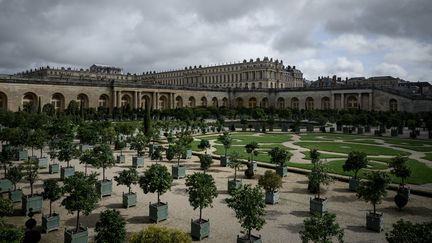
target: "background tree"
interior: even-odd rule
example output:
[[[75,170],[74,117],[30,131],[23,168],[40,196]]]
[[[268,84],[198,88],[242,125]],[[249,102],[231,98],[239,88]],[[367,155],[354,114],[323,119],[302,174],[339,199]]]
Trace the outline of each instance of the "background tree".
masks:
[[[383,198],[387,195],[386,188],[390,182],[390,178],[387,173],[379,171],[373,171],[366,174],[367,180],[361,182],[359,187],[357,191],[357,198],[363,198],[366,202],[370,202],[373,206],[373,214],[376,215],[376,205],[381,203]]]
[[[162,155],[164,148],[161,146],[156,146],[154,149],[152,154],[151,155],[151,159],[157,162],[158,161],[162,161],[163,157],[163,153]]]
[[[287,161],[290,159],[291,155],[285,149],[278,147],[274,147],[268,152],[271,157],[270,161],[271,163],[279,165],[281,167],[286,166]]]
[[[231,137],[229,132],[224,132],[222,135],[218,136],[217,140],[223,144],[224,148],[224,154],[226,158],[227,156],[227,150],[231,147],[232,141],[232,137]]]
[[[230,160],[228,161],[228,165],[229,167],[234,169],[234,181],[236,181],[237,175],[237,170],[239,170],[243,165],[242,161],[240,159],[240,155],[236,152],[234,152],[230,154]]]
[[[403,187],[405,186],[405,181],[411,174],[411,170],[408,166],[407,163],[408,159],[407,157],[397,156],[395,157],[393,157],[390,161],[389,166],[391,169],[390,173],[401,179],[400,186]]]
[[[77,149],[75,144],[74,144],[72,139],[67,137],[62,139],[61,139],[58,144],[59,151],[58,152],[58,159],[67,163],[67,167],[70,167],[70,162],[72,159],[76,159],[79,155],[79,150]]]
[[[7,172],[5,177],[10,180],[12,184],[14,187],[14,191],[17,190],[16,186],[18,182],[22,179],[24,175],[21,168],[18,166],[14,166],[10,168],[9,169]]]
[[[12,214],[14,206],[11,200],[1,197],[0,198],[0,242],[5,243],[21,243],[24,236],[24,230],[13,225],[9,224],[6,223],[3,217]]]
[[[317,149],[311,149],[309,152],[312,164],[313,164],[319,161],[320,155],[320,154]]]
[[[185,152],[186,151],[186,147],[185,147],[184,143],[182,143],[178,139],[174,145],[172,145],[172,149],[174,154],[174,157],[177,158],[177,166],[180,166],[180,160]]]
[[[199,223],[201,223],[202,217],[202,208],[212,207],[213,199],[217,197],[218,194],[215,182],[212,176],[207,174],[201,173],[195,173],[186,177],[186,182],[187,190],[189,194],[189,203],[195,210],[199,207]]]
[[[208,150],[211,146],[209,141],[205,139],[202,139],[198,145],[197,147],[201,150],[206,152],[204,153],[207,154],[207,148]]]
[[[105,176],[105,172],[106,168],[110,168],[115,165],[115,161],[112,150],[108,144],[100,144],[96,146],[95,146],[91,153],[91,157],[90,161],[94,167],[98,168],[102,168],[102,181],[106,180]]]
[[[142,188],[145,194],[157,192],[157,204],[160,205],[160,196],[166,192],[171,188],[172,184],[172,178],[165,166],[158,164],[152,164],[144,173],[144,175],[140,177],[139,182],[140,187]]]
[[[36,160],[32,159],[29,158],[26,162],[23,163],[22,168],[24,171],[24,178],[29,182],[31,191],[30,196],[31,198],[33,195],[33,186],[36,181],[38,177],[38,170],[39,168],[38,163]]]
[[[200,168],[204,170],[204,174],[208,170],[213,162],[213,159],[211,155],[207,154],[201,154],[199,155],[198,155],[200,162]]]
[[[259,147],[258,143],[254,141],[251,142],[245,145],[246,152],[249,154],[250,154],[250,161],[252,162],[254,158],[254,156],[257,156],[258,154],[258,150],[257,150]]]
[[[2,150],[0,153],[0,161],[4,170],[5,175],[7,174],[8,168],[12,163],[13,155],[13,151],[12,149],[8,149],[4,146],[2,146]]]
[[[97,234],[95,238],[95,242],[114,243],[121,243],[126,242],[127,234],[125,227],[126,223],[124,219],[117,210],[113,209],[114,210],[106,210],[101,212],[99,220],[96,224],[95,230]]]
[[[367,167],[368,161],[366,153],[355,151],[351,151],[353,152],[350,152],[346,161],[344,165],[343,166],[343,170],[346,171],[354,171],[354,179],[357,179],[358,177],[358,173],[360,169],[365,168]]]
[[[134,184],[134,185],[138,183],[139,179],[139,176],[137,170],[134,168],[129,168],[129,170],[124,170],[119,173],[119,175],[114,177],[114,179],[118,184],[119,185],[126,185],[128,188],[128,194],[131,194],[131,185]]]
[[[142,133],[138,133],[136,136],[131,139],[130,148],[136,150],[137,152],[137,156],[142,157],[140,156],[144,156],[144,150],[147,145],[149,142],[149,138],[143,134]]]
[[[60,198],[62,194],[62,189],[59,185],[56,179],[48,179],[44,181],[43,186],[44,190],[43,195],[42,193],[44,199],[49,199],[49,217],[53,216],[52,215],[52,203]]]
[[[280,188],[282,187],[282,177],[273,171],[269,170],[266,170],[264,174],[264,175],[259,178],[258,183],[266,192],[275,192]]]
[[[40,157],[42,157],[43,153],[43,149],[47,140],[47,137],[48,135],[45,130],[41,129],[37,129],[30,133],[29,138],[29,144],[32,150],[32,157],[33,155],[33,149],[35,148],[40,150]]]
[[[333,243],[332,237],[337,237],[338,241],[342,243],[343,242],[344,231],[340,228],[339,224],[335,222],[336,216],[337,215],[326,212],[322,214],[315,213],[311,217],[304,220],[304,230],[300,231],[300,237],[303,243],[311,242],[318,243]]]
[[[175,155],[175,149],[173,145],[169,145],[167,149],[166,150],[166,157],[169,162],[170,162],[174,159]]]
[[[317,198],[320,199],[321,189],[321,185],[328,185],[331,181],[332,183],[333,179],[328,173],[329,172],[327,166],[321,161],[319,161],[314,164],[314,166],[308,176],[310,183],[316,191],[313,192],[317,194]]]
[[[251,187],[250,185],[246,185],[235,191],[233,196],[227,199],[228,207],[233,208],[236,214],[236,217],[243,228],[247,231],[247,235],[249,240],[251,239],[251,233],[252,229],[260,230],[265,223],[264,214],[265,216],[265,206],[264,195],[259,187]]]

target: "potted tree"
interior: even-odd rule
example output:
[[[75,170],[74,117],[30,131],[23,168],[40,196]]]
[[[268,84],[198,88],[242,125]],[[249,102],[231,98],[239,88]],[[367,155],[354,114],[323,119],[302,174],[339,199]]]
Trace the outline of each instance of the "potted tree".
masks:
[[[157,164],[158,161],[162,161],[163,157],[163,156],[162,152],[163,154],[164,148],[161,146],[159,146],[155,147],[152,154],[151,155],[151,159],[155,161],[156,161]]]
[[[115,148],[116,150],[120,150],[120,155],[117,156],[117,163],[125,163],[126,161],[126,157],[127,156],[123,155],[123,149],[126,148],[126,142],[120,139],[117,139],[115,142]]]
[[[390,173],[394,175],[399,178],[400,178],[400,181],[398,190],[397,195],[399,195],[395,200],[396,203],[399,208],[401,208],[406,205],[409,199],[410,195],[410,189],[409,187],[405,187],[406,183],[405,182],[407,178],[411,175],[411,169],[407,166],[408,157],[396,156],[390,160],[389,166],[391,169]]]
[[[183,143],[178,140],[173,146],[172,144],[172,148],[174,152],[175,158],[177,158],[177,165],[172,165],[172,176],[177,179],[184,178],[186,175],[186,168],[185,166],[180,164],[180,160],[183,156],[186,150],[184,143]]]
[[[192,157],[191,143],[193,142],[193,137],[188,133],[182,133],[178,141],[180,143],[184,146],[185,149],[183,155],[182,154],[182,159],[191,159]]]
[[[308,176],[309,180],[311,183],[309,184],[315,185],[316,189],[316,194],[314,198],[310,198],[310,213],[317,213],[321,214],[327,211],[327,199],[325,198],[321,198],[321,185],[327,185],[334,180],[329,176],[327,167],[324,165],[322,161],[319,161],[314,164],[314,166]]]
[[[304,220],[304,230],[300,231],[300,237],[303,242],[314,242],[319,243],[323,242],[327,243],[334,242],[332,237],[336,237],[340,243],[343,243],[344,230],[340,228],[339,224],[335,222],[336,216],[335,214],[327,213],[322,214],[313,214],[311,217]]]
[[[137,168],[139,167],[143,167],[144,165],[144,150],[146,146],[149,142],[149,138],[144,135],[145,134],[140,133],[131,139],[131,141],[130,148],[136,150],[137,152],[137,156],[133,156],[132,161],[133,166]]]
[[[249,162],[252,166],[253,171],[256,171],[257,167],[257,163],[258,162],[254,161],[254,156],[257,156],[258,154],[258,150],[257,150],[259,147],[258,143],[254,141],[251,142],[245,145],[246,152],[251,155],[250,156]]]
[[[11,180],[7,178],[8,166],[12,164],[11,159],[12,161],[13,156],[13,152],[12,152],[11,148],[7,148],[6,146],[3,146],[0,155],[0,161],[4,170],[5,177],[6,178],[0,179],[0,193],[2,193],[7,192],[12,190],[13,184]]]
[[[6,177],[11,182],[13,186],[13,190],[10,190],[9,193],[9,199],[13,202],[21,202],[22,200],[23,193],[21,189],[17,189],[17,184],[23,177],[23,175],[22,168],[21,168],[17,166],[13,166],[12,168],[11,166],[7,172]]]
[[[202,212],[203,208],[212,207],[213,199],[217,197],[218,194],[215,182],[212,176],[207,174],[201,173],[194,173],[193,175],[189,175],[186,179],[186,184],[189,195],[189,203],[195,210],[199,207],[199,219],[195,220],[191,220],[191,234],[193,238],[200,240],[209,236],[209,220],[202,219]]]
[[[281,177],[275,172],[270,170],[266,170],[268,171],[265,171],[264,175],[259,178],[258,183],[265,191],[265,202],[269,204],[274,204],[278,203],[279,199],[279,194],[278,189],[282,187],[282,177]]]
[[[97,168],[102,168],[102,180],[96,182],[96,189],[100,196],[108,196],[112,194],[112,180],[108,180],[105,176],[105,172],[106,168],[110,168],[115,165],[114,157],[111,149],[108,144],[102,144],[95,146],[91,153],[91,157],[90,163]]]
[[[140,187],[142,188],[145,194],[157,192],[157,203],[149,204],[149,215],[151,220],[157,223],[158,222],[167,219],[168,215],[168,203],[162,203],[160,200],[160,196],[170,189],[172,185],[172,179],[166,167],[160,164],[153,164],[144,173],[144,175],[140,177],[139,182]]]
[[[96,224],[95,231],[97,234],[95,238],[95,242],[114,243],[122,243],[126,242],[127,234],[125,227],[126,223],[124,219],[117,210],[113,209],[114,210],[106,210],[101,212],[99,220]]]
[[[286,164],[289,159],[290,159],[291,155],[290,153],[283,149],[279,147],[274,147],[268,152],[271,157],[270,162],[274,164],[277,164],[276,170],[277,174],[281,176],[282,177],[286,177],[288,172],[288,169]]]
[[[55,162],[55,160],[58,156],[57,145],[58,141],[57,139],[53,139],[49,141],[49,149],[48,154],[53,163],[49,164],[49,173],[52,174],[58,173],[60,172],[60,168],[59,164]]]
[[[175,155],[175,150],[173,149],[175,149],[173,145],[170,144],[166,150],[166,159],[170,162],[174,159]]]
[[[371,230],[379,232],[383,231],[383,214],[376,213],[376,205],[381,203],[383,198],[385,197],[387,193],[386,188],[390,182],[390,178],[387,173],[378,171],[373,171],[365,175],[367,180],[361,182],[357,190],[357,198],[363,198],[366,202],[370,202],[373,206],[373,212],[369,212],[366,216],[366,227]]]
[[[134,184],[134,185],[138,183],[139,178],[137,170],[135,168],[131,168],[128,170],[124,170],[119,173],[119,175],[114,177],[114,179],[117,183],[117,185],[124,185],[128,187],[128,193],[123,193],[122,196],[123,207],[127,208],[130,207],[135,206],[137,202],[137,195],[131,191],[131,185]]]
[[[30,186],[30,195],[23,195],[22,200],[22,209],[26,216],[30,211],[33,212],[41,212],[43,199],[41,195],[35,195],[33,190],[33,186],[36,181],[38,177],[38,171],[39,167],[38,165],[38,161],[33,159],[28,159],[23,165],[24,174],[24,178],[29,182]]]
[[[32,134],[30,137],[31,137],[31,143],[35,148],[40,150],[40,156],[38,159],[38,166],[41,168],[47,168],[48,166],[48,158],[43,156],[43,149],[47,140],[47,137],[48,135],[46,131],[41,129],[36,129]],[[32,148],[32,156],[33,154],[33,146]]]
[[[77,158],[79,154],[79,150],[77,149],[75,144],[73,142],[72,138],[68,137],[66,137],[59,141],[59,147],[58,158],[59,160],[67,163],[67,166],[61,168],[61,179],[64,180],[68,177],[74,175],[75,171],[74,167],[70,166],[70,161],[73,159]]]
[[[319,162],[320,158],[320,154],[317,149],[311,149],[309,152],[311,160],[312,165],[315,166],[316,163]],[[315,182],[310,180],[308,182],[308,191],[312,193],[317,193],[318,187],[318,185],[314,184],[311,183]]]
[[[227,155],[228,150],[231,146],[232,144],[232,140],[231,136],[229,132],[225,131],[222,135],[219,135],[217,140],[223,144],[224,148],[224,156],[221,156],[220,159],[220,165],[224,167],[226,167],[230,159]]]
[[[62,194],[62,190],[58,183],[56,179],[49,179],[45,181],[44,180],[43,188],[44,186],[43,198],[45,199],[49,199],[49,214],[47,215],[42,215],[42,226],[45,232],[48,232],[54,230],[58,230],[59,228],[60,222],[60,218],[58,214],[54,212],[53,214],[52,209],[52,203],[60,198]]]
[[[201,139],[201,140],[197,147],[202,151],[206,152],[204,153],[207,154],[207,150],[211,148],[211,146],[209,140],[203,139]]]
[[[213,162],[213,159],[211,155],[207,154],[201,154],[199,155],[198,155],[200,162],[200,168],[203,169],[204,173],[208,170]]]
[[[368,163],[368,160],[365,153],[356,151],[353,151],[349,153],[348,157],[343,166],[343,170],[346,172],[347,171],[354,171],[354,177],[350,178],[349,183],[349,190],[354,191],[356,191],[359,184],[358,173],[362,168],[366,168]]]
[[[242,181],[241,180],[237,180],[237,170],[241,168],[243,165],[243,164],[238,153],[236,152],[232,152],[229,158],[228,165],[229,167],[234,169],[234,177],[232,180],[228,180],[228,193],[232,193],[236,190],[241,187],[242,183]]]
[[[262,242],[261,236],[252,235],[252,228],[259,231],[265,223],[264,214],[265,216],[265,208],[264,195],[259,187],[251,187],[250,185],[246,185],[237,190],[236,190],[232,197],[227,199],[228,207],[233,208],[236,214],[236,217],[243,228],[247,231],[246,235],[242,236],[237,236],[237,243],[255,243]]]
[[[89,215],[95,208],[100,198],[97,192],[95,186],[97,173],[93,173],[87,176],[82,172],[76,172],[73,176],[67,177],[64,182],[63,192],[66,193],[67,196],[62,200],[61,205],[65,206],[69,213],[77,212],[77,216],[76,225],[75,229],[65,229],[64,236],[64,243],[73,243],[88,242],[88,232],[87,228],[81,227],[79,221],[81,211],[85,215]]]

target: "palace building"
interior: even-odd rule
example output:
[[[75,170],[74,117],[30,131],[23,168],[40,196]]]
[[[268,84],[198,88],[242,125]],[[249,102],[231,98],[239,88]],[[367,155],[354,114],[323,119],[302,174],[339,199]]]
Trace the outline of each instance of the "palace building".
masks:
[[[355,109],[385,111],[392,110],[412,112],[432,111],[432,98],[401,92],[390,87],[382,87],[362,85],[356,87],[348,86],[304,87],[303,73],[294,66],[285,66],[282,61],[266,58],[245,60],[238,63],[210,66],[190,66],[180,70],[160,72],[151,71],[138,74],[123,73],[121,68],[104,65],[93,65],[88,69],[57,68],[47,67],[22,72],[12,75],[0,75],[0,109],[15,111],[21,109],[26,105],[35,106],[50,103],[58,110],[64,110],[72,100],[78,101],[84,108],[95,108],[102,107],[111,109],[128,105],[134,109],[142,108],[149,105],[154,109],[171,109],[179,107],[211,106],[220,107],[268,107],[300,109]]]

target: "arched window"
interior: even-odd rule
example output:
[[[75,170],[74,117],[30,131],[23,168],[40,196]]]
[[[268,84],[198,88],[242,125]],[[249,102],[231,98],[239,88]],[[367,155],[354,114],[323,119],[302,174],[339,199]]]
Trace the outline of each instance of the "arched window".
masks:
[[[59,93],[55,93],[52,97],[51,99],[51,103],[56,111],[62,111],[64,110],[64,106],[65,100],[64,102],[64,97],[63,95]]]
[[[192,95],[189,99],[189,107],[195,107],[196,106],[196,102],[194,97]]]
[[[222,106],[224,107],[228,107],[229,103],[228,105],[228,100],[225,96],[222,100]]]
[[[140,108],[145,109],[147,108],[147,106],[151,107],[151,101],[150,96],[146,95],[143,95],[140,100]]]
[[[294,98],[291,99],[291,108],[294,109],[299,109],[299,99],[294,97]]]
[[[393,99],[392,98],[389,102],[389,110],[392,111],[398,111],[398,104],[397,100]]]
[[[177,96],[176,99],[176,107],[179,108],[183,107],[183,100],[181,96]]]
[[[215,97],[213,97],[212,102],[212,106],[214,107],[218,107],[218,99]]]
[[[306,110],[313,110],[314,108],[314,99],[312,97],[308,97],[305,102],[305,106]]]
[[[206,107],[207,105],[207,98],[206,97],[202,97],[201,100],[201,106]]]
[[[127,95],[123,95],[121,99],[121,107],[131,106],[132,102],[132,100],[131,96]]]
[[[5,94],[2,92],[0,92],[0,110],[7,110],[7,98],[6,94]]]
[[[242,108],[243,106],[243,99],[239,97],[239,98],[236,99],[237,108]]]
[[[354,96],[349,96],[347,100],[347,108],[350,109],[356,109],[358,106],[357,98]]]
[[[159,108],[160,110],[164,110],[169,108],[169,104],[168,99],[165,95],[163,95],[159,97]]]
[[[36,107],[37,103],[37,98],[36,94],[32,93],[33,92],[28,92],[23,96],[22,103],[23,108],[28,107],[31,109],[34,109]]]
[[[261,103],[261,107],[264,108],[268,108],[269,104],[268,98],[266,97],[262,99]]]
[[[77,101],[80,107],[84,108],[88,108],[89,106],[89,100],[87,95],[85,94],[79,94],[77,97]]]
[[[321,109],[323,110],[327,110],[331,108],[330,105],[330,99],[327,97],[323,97],[321,100]]]
[[[257,103],[257,102],[256,98],[253,97],[249,99],[249,108],[255,108]]]
[[[284,109],[285,107],[285,102],[284,98],[280,97],[277,99],[277,108],[280,109]]]
[[[107,95],[101,95],[99,98],[98,103],[99,107],[108,108],[109,106],[109,99]]]

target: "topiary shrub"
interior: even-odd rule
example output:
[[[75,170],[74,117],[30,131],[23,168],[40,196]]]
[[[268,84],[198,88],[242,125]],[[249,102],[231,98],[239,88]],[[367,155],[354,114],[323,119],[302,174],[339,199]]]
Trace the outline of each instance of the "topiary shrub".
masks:
[[[129,243],[140,243],[144,242],[161,243],[191,243],[192,239],[190,235],[182,231],[177,229],[173,229],[162,226],[154,225],[150,225],[149,227],[137,233],[132,234],[129,239]]]

